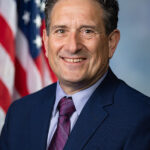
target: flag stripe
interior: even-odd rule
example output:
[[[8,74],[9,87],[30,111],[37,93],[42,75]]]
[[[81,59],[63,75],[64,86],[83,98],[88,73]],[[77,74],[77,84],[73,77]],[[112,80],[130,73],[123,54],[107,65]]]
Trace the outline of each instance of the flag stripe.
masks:
[[[38,56],[33,60],[41,76],[42,76],[43,72],[42,71],[42,58],[40,54],[39,56]]]
[[[21,98],[21,96],[18,91],[17,91],[15,87],[14,87],[13,91],[12,100],[13,101]]]
[[[27,82],[26,71],[24,70],[19,62],[20,61],[16,58],[15,68],[16,68],[15,83],[16,90],[20,93],[21,96],[24,96],[29,94],[29,92],[27,86]]]
[[[27,68],[28,78],[28,82],[27,80],[28,84],[29,92],[32,93],[36,91],[41,89],[43,87],[42,84],[42,79],[40,74],[37,68],[33,62],[34,61],[30,61],[30,65],[28,69]]]
[[[1,134],[1,130],[3,126],[5,119],[5,113],[1,106],[0,107],[0,132]]]
[[[14,49],[15,51],[14,44],[14,37],[11,29],[3,17],[0,15],[0,36],[1,34],[0,38],[0,42],[3,46],[7,52],[10,56],[12,60],[13,63],[14,61]]]
[[[10,27],[12,31],[14,36],[15,36],[17,27],[16,25],[17,23],[17,17],[16,12],[17,14],[16,8],[16,4],[15,0],[6,0],[8,1],[4,0],[1,0],[0,3],[0,13],[5,19],[7,23]]]
[[[4,117],[9,105],[12,101],[21,97],[37,91],[47,85],[57,80],[55,76],[49,66],[48,61],[45,55],[44,51],[44,47],[42,44],[41,36],[42,38],[42,32],[45,27],[44,20],[44,10],[42,6],[42,0],[39,0],[38,3],[34,0],[24,1],[21,2],[17,0],[0,0],[0,131],[4,121]]]
[[[2,109],[6,112],[7,111],[10,104],[10,101],[11,97],[7,88],[4,83],[0,80],[0,102]]]
[[[43,70],[43,77],[42,75],[43,79],[42,77],[43,82],[43,86],[46,86],[52,83],[53,83],[53,79],[52,79],[50,74],[49,67],[46,62],[45,56],[42,52],[43,56],[42,54],[42,61],[43,59],[42,64],[43,68],[42,66]]]
[[[14,72],[15,72],[14,68],[14,64],[10,58],[8,54],[2,46],[0,43],[0,66],[1,64],[0,73],[0,78],[8,89],[8,90],[11,96],[13,87],[14,81]]]
[[[26,74],[27,82],[27,88],[29,92],[29,93],[34,92],[37,90],[41,89],[42,87],[42,82],[41,75],[35,64],[35,63],[31,57],[29,53],[29,50],[28,43],[23,33],[19,30],[18,31],[17,36],[16,51],[16,55],[18,56],[16,56],[18,60],[22,66],[23,70],[25,70]],[[17,86],[16,89],[18,89]],[[20,44],[21,42],[22,44]],[[23,48],[22,46],[23,45]]]
[[[4,1],[6,0],[0,0],[0,123],[1,121],[0,128],[0,132],[4,121],[4,116],[5,118],[4,112],[7,112],[7,110],[12,100],[13,89],[14,85],[14,78],[15,70],[14,66],[15,54],[15,38],[17,26],[16,25],[16,13],[17,15],[16,8],[16,4],[15,0],[10,0]]]
[[[50,77],[51,77],[52,82],[56,82],[57,80],[56,76],[53,72],[50,66],[47,58],[45,54],[44,56],[45,64],[48,64],[46,65],[48,68]],[[45,29],[45,22],[46,21],[42,20],[41,33],[41,37],[43,34],[43,29]],[[42,51],[44,55],[45,53],[44,43],[42,39]]]
[[[49,64],[48,60],[44,54],[44,57],[45,63],[49,71],[49,75],[51,78],[52,82],[56,82],[57,81],[57,77],[56,76],[53,72]],[[43,46],[42,51],[45,55],[45,50]]]

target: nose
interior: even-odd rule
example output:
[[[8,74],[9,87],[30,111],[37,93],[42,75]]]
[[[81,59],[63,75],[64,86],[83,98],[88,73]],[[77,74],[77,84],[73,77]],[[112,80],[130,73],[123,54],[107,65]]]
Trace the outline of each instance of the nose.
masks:
[[[69,36],[68,37],[66,44],[66,49],[71,53],[76,53],[80,50],[79,47],[79,39],[76,32],[71,32]]]

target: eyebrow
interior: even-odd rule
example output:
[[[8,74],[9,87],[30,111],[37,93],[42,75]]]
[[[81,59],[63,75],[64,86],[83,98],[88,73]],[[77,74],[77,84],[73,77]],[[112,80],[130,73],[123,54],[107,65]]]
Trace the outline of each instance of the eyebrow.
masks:
[[[59,29],[62,28],[60,29],[65,29],[69,27],[65,25],[55,25],[51,27],[51,30]],[[80,25],[79,29],[86,28],[90,28],[96,30],[97,30],[97,27],[93,25]]]
[[[82,25],[81,24],[80,29],[83,28],[88,28],[97,29],[96,26],[90,25]]]
[[[55,25],[51,27],[51,31],[52,30],[60,28],[67,28],[67,26],[65,25]]]

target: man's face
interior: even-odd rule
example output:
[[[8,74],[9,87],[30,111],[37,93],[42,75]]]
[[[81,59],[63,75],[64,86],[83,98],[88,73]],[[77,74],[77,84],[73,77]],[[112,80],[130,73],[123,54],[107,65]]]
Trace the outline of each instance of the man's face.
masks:
[[[75,86],[78,90],[78,88],[82,89],[88,87],[94,83],[105,73],[108,68],[109,57],[113,54],[110,52],[109,47],[108,36],[106,36],[105,31],[103,19],[102,20],[103,11],[99,4],[92,0],[59,0],[53,8],[51,15],[50,33],[48,37],[45,33],[44,41],[50,65],[52,69],[58,78],[62,87],[69,86]]]

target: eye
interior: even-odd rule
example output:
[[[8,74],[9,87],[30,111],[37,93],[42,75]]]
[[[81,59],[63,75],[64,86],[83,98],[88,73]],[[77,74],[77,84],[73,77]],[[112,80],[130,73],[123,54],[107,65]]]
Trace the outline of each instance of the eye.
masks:
[[[84,32],[88,34],[93,33],[94,33],[94,31],[90,29],[85,29]]]
[[[57,29],[53,31],[53,35],[56,37],[63,37],[67,36],[67,32],[68,33],[66,29],[61,28],[57,28]]]
[[[65,30],[64,29],[58,29],[54,32],[57,33],[61,34],[65,33]]]
[[[95,33],[94,29],[86,28],[82,28],[80,31],[80,32],[82,35],[87,36],[94,35]]]
[[[85,39],[90,39],[94,37],[95,37],[96,33],[94,29],[90,28],[82,28],[80,31],[80,36]]]

